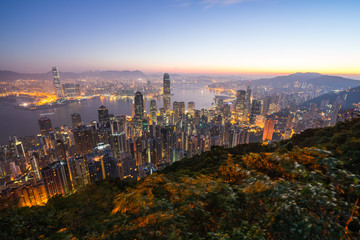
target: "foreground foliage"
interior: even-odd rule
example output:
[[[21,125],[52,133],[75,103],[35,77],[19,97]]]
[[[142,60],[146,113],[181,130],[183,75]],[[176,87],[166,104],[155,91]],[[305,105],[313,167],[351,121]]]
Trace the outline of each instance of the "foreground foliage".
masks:
[[[46,206],[16,209],[5,209],[0,214],[0,239],[195,239],[360,239],[359,202],[360,189],[358,170],[358,155],[353,153],[359,150],[357,143],[360,139],[360,120],[349,123],[342,123],[333,128],[311,130],[281,143],[276,146],[263,146],[259,144],[242,145],[232,149],[215,148],[210,152],[177,163],[136,183],[106,181],[91,185],[86,190],[68,197],[51,199]]]

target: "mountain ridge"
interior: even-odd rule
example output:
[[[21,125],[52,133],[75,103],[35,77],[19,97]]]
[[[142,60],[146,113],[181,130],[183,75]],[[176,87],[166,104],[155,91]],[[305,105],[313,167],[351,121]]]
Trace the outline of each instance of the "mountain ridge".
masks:
[[[68,72],[60,72],[60,78],[65,79],[74,79],[84,77],[96,77],[101,78],[105,80],[113,80],[117,78],[132,78],[130,79],[144,78],[145,74],[141,71],[137,70],[132,71],[128,70],[119,71],[115,70],[110,70],[106,71],[88,71],[80,73]],[[52,80],[52,73],[51,71],[44,73],[21,73],[10,71],[0,70],[0,81],[10,82],[15,81],[19,79],[26,80],[34,79],[39,80]]]

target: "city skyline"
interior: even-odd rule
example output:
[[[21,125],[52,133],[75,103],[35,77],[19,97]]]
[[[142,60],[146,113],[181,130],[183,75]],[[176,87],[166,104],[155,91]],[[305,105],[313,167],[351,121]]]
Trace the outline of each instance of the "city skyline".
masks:
[[[76,72],[91,70],[140,70],[146,72],[198,73],[235,74],[283,74],[295,72],[319,72],[325,74],[358,74],[358,62],[360,62],[360,51],[357,41],[359,34],[355,30],[360,19],[357,13],[360,3],[356,1],[293,1],[273,0],[251,1],[227,1],[215,0],[197,1],[170,0],[162,1],[121,2],[109,1],[102,3],[95,1],[58,2],[38,1],[8,1],[1,3],[1,15],[3,35],[0,39],[1,44],[0,53],[3,56],[0,61],[0,69],[22,72],[47,72],[50,65]]]

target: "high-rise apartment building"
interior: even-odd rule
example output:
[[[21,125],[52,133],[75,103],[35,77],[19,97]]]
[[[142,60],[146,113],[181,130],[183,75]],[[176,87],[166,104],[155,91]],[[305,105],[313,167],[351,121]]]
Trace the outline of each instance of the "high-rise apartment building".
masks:
[[[69,194],[71,191],[71,183],[69,170],[66,162],[61,161],[57,161],[50,164],[46,167],[41,170],[41,174],[49,197],[53,197],[53,196],[58,194],[63,195]]]
[[[168,114],[170,114],[170,95],[171,97],[170,88],[170,77],[168,73],[166,73],[164,74],[163,83],[163,97],[165,113]]]
[[[55,90],[55,92],[58,98],[62,98],[63,96],[62,90],[61,88],[59,72],[58,73],[57,67],[53,67],[52,69],[53,77],[53,82]]]
[[[90,179],[88,166],[87,159],[82,155],[76,155],[72,157],[67,159],[67,163],[69,168],[70,176],[72,183],[72,184],[75,189],[84,188],[89,182],[90,184]]]

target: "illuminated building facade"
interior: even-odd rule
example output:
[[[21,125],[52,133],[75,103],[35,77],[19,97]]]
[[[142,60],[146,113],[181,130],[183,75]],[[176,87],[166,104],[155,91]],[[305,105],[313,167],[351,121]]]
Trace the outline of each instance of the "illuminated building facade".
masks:
[[[275,120],[270,119],[266,119],[263,133],[263,141],[271,141],[273,136],[274,128],[275,124]]]
[[[53,77],[53,82],[55,90],[55,92],[58,98],[62,98],[63,97],[63,93],[61,88],[60,79],[59,73],[57,67],[53,67],[52,69]]]
[[[171,95],[170,88],[170,77],[168,73],[165,73],[163,79],[163,97],[165,113],[168,115],[170,114],[170,99]]]
[[[155,100],[151,100],[150,103],[150,108],[151,120],[153,125],[156,124],[157,120],[157,105]]]
[[[50,164],[46,167],[41,170],[41,174],[49,197],[52,197],[59,194],[59,195],[63,195],[70,194],[72,189],[69,170],[66,162],[62,161],[57,161]]]

